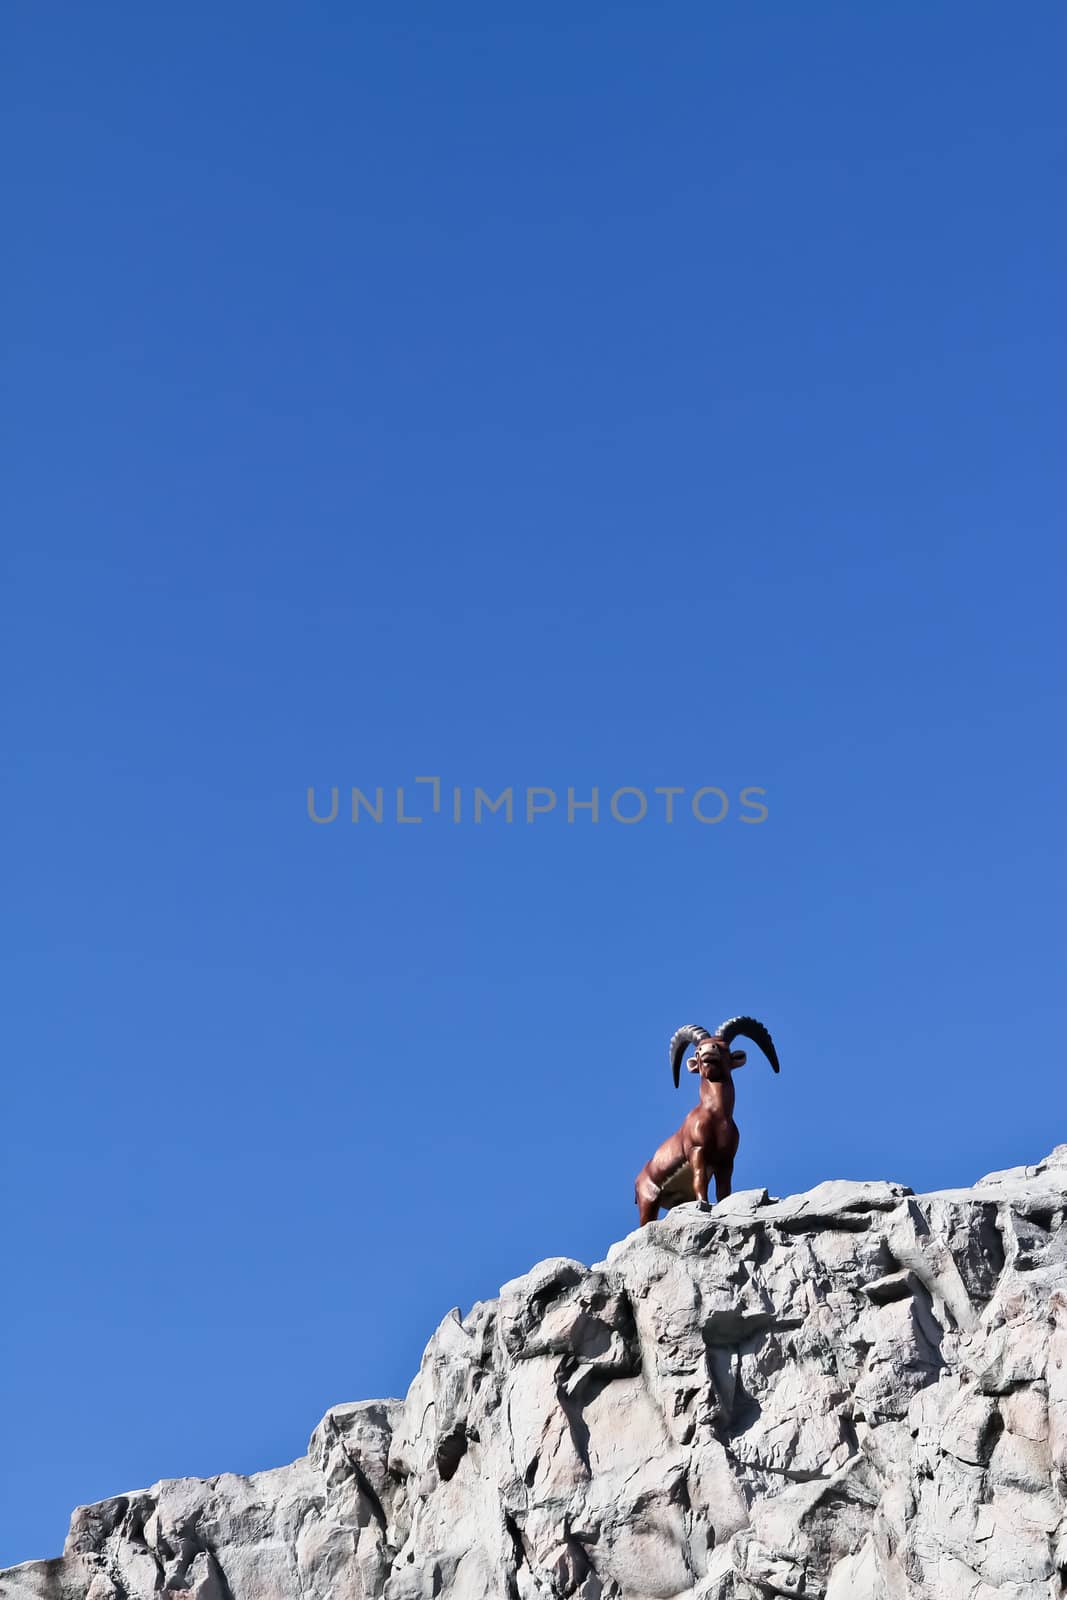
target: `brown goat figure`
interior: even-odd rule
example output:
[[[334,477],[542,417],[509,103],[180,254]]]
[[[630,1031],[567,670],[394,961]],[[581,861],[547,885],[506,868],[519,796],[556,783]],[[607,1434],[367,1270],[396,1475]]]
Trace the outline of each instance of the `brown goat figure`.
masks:
[[[684,1201],[699,1200],[707,1204],[709,1179],[714,1177],[717,1202],[730,1195],[733,1166],[740,1135],[733,1119],[734,1099],[732,1073],[746,1062],[746,1052],[729,1048],[738,1034],[750,1038],[765,1054],[776,1074],[780,1069],[772,1038],[763,1024],[750,1017],[735,1017],[722,1024],[715,1034],[692,1024],[678,1029],[670,1041],[670,1057],[675,1086],[679,1084],[680,1063],[687,1045],[694,1045],[695,1053],[687,1061],[688,1071],[700,1074],[700,1099],[675,1134],[663,1142],[635,1179],[635,1197],[641,1226],[656,1219],[661,1207],[669,1208]]]

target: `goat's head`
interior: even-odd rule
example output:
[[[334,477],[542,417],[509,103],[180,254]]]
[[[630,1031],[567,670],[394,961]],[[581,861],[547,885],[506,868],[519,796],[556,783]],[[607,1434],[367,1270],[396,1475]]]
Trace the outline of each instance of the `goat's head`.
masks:
[[[696,1025],[685,1025],[672,1036],[669,1049],[674,1083],[678,1086],[681,1062],[686,1046],[693,1045],[696,1051],[687,1062],[688,1070],[711,1080],[745,1063],[745,1051],[731,1051],[730,1046],[736,1036],[743,1035],[753,1040],[766,1056],[775,1072],[779,1072],[779,1064],[771,1036],[764,1025],[752,1017],[735,1017],[726,1022],[713,1034]]]
[[[716,1081],[735,1068],[742,1066],[746,1060],[746,1053],[740,1050],[732,1051],[726,1041],[717,1036],[710,1036],[697,1043],[694,1054],[687,1059],[687,1070],[711,1081]]]

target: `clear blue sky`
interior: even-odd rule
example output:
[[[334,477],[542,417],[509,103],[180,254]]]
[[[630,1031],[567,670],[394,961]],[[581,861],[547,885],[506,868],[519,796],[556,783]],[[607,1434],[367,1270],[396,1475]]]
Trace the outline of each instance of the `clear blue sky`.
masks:
[[[693,1098],[670,1087],[665,1041],[675,1025],[753,1011],[772,1027],[783,1063],[779,1080],[754,1051],[738,1083],[739,1185],[789,1192],[830,1176],[891,1177],[928,1189],[1036,1158],[1067,1135],[1063,1078],[1064,323],[1067,15],[1060,3],[629,4],[79,3],[15,0],[5,8],[4,138],[15,153],[4,283],[12,351],[7,399],[12,747],[8,1093],[4,1156],[3,1561],[57,1553],[73,1506],[167,1476],[252,1470],[294,1458],[331,1402],[404,1391],[435,1322],[552,1253],[593,1261],[633,1225],[632,1176]],[[561,805],[533,821],[309,822],[306,787],[408,788],[420,774],[461,789],[550,786]],[[765,823],[664,821],[655,786],[767,789]],[[563,815],[565,792],[643,788],[657,809],[633,825]]]

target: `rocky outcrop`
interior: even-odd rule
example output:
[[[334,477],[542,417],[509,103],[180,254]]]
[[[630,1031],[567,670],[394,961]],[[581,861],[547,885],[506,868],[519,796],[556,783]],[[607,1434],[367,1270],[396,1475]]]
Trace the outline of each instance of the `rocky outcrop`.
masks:
[[[772,1595],[847,1600],[1032,1600],[1064,1594],[1067,1548],[1067,1145],[1036,1166],[990,1175],[973,1188],[916,1196],[900,1184],[831,1182],[784,1201],[750,1190],[709,1209],[690,1203],[614,1246],[603,1264],[550,1259],[502,1288],[499,1298],[444,1317],[404,1400],[339,1405],[325,1416],[299,1462],[252,1476],[168,1481],[76,1511],[63,1558],[16,1567],[0,1578],[1,1600],[432,1600],[669,1600],[759,1600]]]

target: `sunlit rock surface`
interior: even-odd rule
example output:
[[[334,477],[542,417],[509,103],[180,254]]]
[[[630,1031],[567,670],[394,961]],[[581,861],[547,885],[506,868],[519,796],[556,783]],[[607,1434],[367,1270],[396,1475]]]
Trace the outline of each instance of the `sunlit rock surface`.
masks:
[[[756,1600],[779,1595],[845,1600],[1032,1600],[1064,1594],[1067,1552],[1067,1145],[1036,1165],[990,1175],[971,1188],[917,1196],[897,1183],[829,1182],[783,1201],[749,1190],[710,1209],[688,1204],[619,1243],[593,1268],[556,1258],[503,1286],[498,1300],[444,1317],[405,1399],[338,1405],[320,1422],[299,1462],[251,1476],[168,1481],[75,1511],[64,1556],[0,1574],[1,1600],[370,1600],[522,1600],[575,1596],[582,1600]]]

